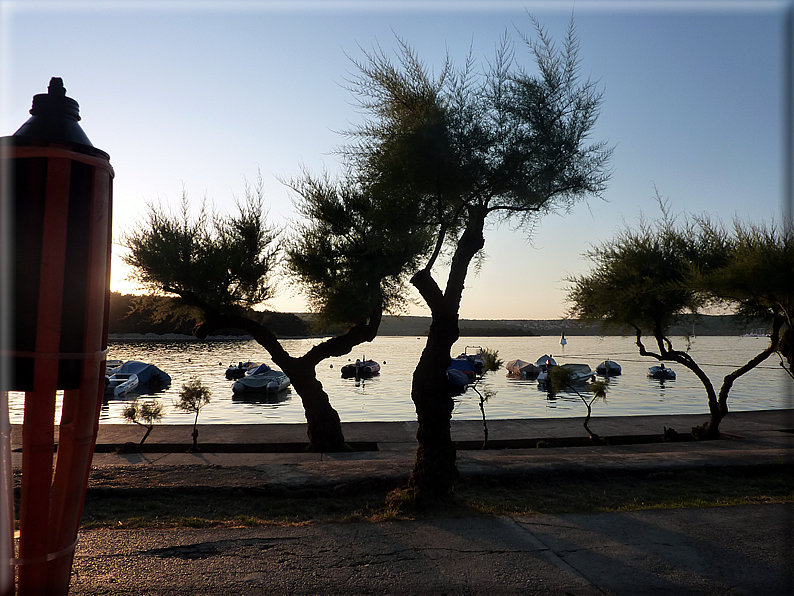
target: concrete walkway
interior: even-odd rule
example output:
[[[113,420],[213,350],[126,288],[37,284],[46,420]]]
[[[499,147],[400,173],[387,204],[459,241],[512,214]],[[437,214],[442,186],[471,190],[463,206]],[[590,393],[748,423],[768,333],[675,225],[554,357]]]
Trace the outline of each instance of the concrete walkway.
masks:
[[[71,594],[540,594],[565,595],[614,594],[720,594],[775,595],[794,594],[794,504],[574,515],[547,515],[375,523],[325,524],[295,527],[188,530],[93,530],[82,533],[75,560]],[[370,450],[325,454],[293,452],[306,442],[305,425],[200,425],[199,443],[206,451],[185,454],[191,440],[189,426],[157,426],[146,443],[152,450],[137,454],[96,453],[88,489],[94,491],[154,490],[165,487],[256,487],[262,495],[349,490],[403,483],[413,464],[415,423],[399,423],[351,423],[343,425],[346,439]],[[731,413],[722,423],[723,441],[655,443],[665,426],[686,433],[706,416],[595,417],[589,426],[612,443],[608,446],[526,448],[530,439],[554,440],[586,436],[580,419],[496,420],[488,422],[490,444],[510,449],[458,449],[458,465],[464,479],[524,476],[541,483],[545,474],[647,473],[720,467],[746,468],[794,463],[794,410]],[[143,430],[132,425],[101,425],[97,451],[142,438]],[[461,447],[481,447],[483,433],[481,421],[453,422],[453,437]],[[19,428],[13,429],[12,444],[19,445]],[[613,444],[632,435],[633,444]]]

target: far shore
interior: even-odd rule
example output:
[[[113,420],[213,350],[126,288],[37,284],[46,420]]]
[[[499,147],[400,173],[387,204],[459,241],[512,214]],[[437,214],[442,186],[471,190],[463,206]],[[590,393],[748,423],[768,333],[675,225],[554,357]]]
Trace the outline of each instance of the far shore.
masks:
[[[567,336],[633,336],[634,332],[630,330],[617,330],[605,328],[600,324],[571,319],[521,320],[461,319],[459,323],[461,337],[511,337],[558,336],[563,333]],[[692,336],[739,336],[751,333],[761,335],[765,334],[763,326],[728,315],[685,316],[682,322],[670,329],[669,337]],[[389,315],[383,317],[379,332],[381,337],[426,336],[432,319],[425,316],[397,316]],[[154,333],[150,332],[122,333],[111,333],[108,338],[112,340],[165,340],[184,341],[197,340],[193,335],[178,333]],[[230,329],[208,336],[208,341],[253,339],[250,335]],[[283,335],[280,339],[305,339],[327,336],[319,333],[318,335]],[[300,318],[311,320],[312,315],[297,313]],[[114,326],[111,322],[111,332]]]

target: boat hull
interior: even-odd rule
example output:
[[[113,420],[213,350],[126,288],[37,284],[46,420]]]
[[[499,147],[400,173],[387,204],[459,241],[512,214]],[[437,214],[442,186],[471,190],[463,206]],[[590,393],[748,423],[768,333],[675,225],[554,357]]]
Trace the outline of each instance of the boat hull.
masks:
[[[341,376],[344,378],[359,377],[367,377],[380,373],[380,364],[372,360],[367,360],[365,361],[356,361],[356,363],[347,364],[341,368]]]
[[[139,381],[137,375],[133,373],[115,373],[106,377],[104,393],[105,396],[121,397],[137,388]]]
[[[659,366],[651,366],[648,371],[648,377],[659,380],[676,380],[676,373],[671,369],[667,368],[663,368],[663,369]]]
[[[622,369],[620,365],[615,362],[610,360],[606,360],[600,364],[596,367],[596,374],[603,376],[618,376],[622,374]]]
[[[232,389],[234,393],[261,393],[274,394],[284,390],[290,385],[290,379],[283,373],[276,371],[270,371],[269,373],[249,375],[241,378],[234,383]]]

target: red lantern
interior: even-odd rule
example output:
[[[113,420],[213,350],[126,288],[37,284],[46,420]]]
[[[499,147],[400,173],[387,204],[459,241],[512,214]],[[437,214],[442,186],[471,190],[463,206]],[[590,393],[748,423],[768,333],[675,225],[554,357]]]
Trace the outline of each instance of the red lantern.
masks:
[[[21,495],[19,515],[18,594],[67,594],[74,551],[97,430],[104,385],[109,299],[112,183],[113,171],[107,154],[93,147],[79,125],[79,104],[66,96],[61,78],[52,78],[48,93],[34,96],[31,117],[13,136],[2,139],[2,209],[13,224],[2,248],[12,254],[3,256],[3,283],[11,283],[11,347],[3,352],[10,362],[11,382],[0,389],[25,391]],[[57,390],[65,390],[55,458],[55,407]]]

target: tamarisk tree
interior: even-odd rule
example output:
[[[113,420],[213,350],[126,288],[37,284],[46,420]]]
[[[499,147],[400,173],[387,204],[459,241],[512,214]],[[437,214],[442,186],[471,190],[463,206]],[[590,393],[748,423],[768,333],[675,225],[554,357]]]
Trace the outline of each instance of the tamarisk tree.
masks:
[[[127,234],[124,241],[129,250],[124,261],[134,269],[133,277],[153,294],[178,297],[173,311],[183,308],[198,321],[194,334],[201,339],[219,328],[238,328],[252,335],[287,375],[302,401],[307,422],[310,450],[335,451],[346,449],[340,419],[316,375],[316,365],[326,358],[347,354],[356,346],[375,338],[384,308],[396,308],[405,292],[399,291],[411,262],[409,246],[424,240],[420,229],[415,234],[400,228],[402,219],[383,215],[379,202],[368,200],[359,186],[345,179],[339,182],[304,174],[290,184],[297,194],[295,202],[305,219],[288,239],[267,223],[261,177],[255,186],[246,186],[245,201],[239,202],[237,214],[210,217],[204,208],[196,218],[190,216],[188,200],[184,195],[181,212],[174,214],[150,205],[148,221]],[[307,289],[310,305],[329,322],[340,324],[347,331],[313,345],[304,355],[291,355],[271,328],[249,315],[249,309],[275,296],[276,281],[291,274]],[[283,258],[287,269],[277,266]]]
[[[569,278],[569,316],[605,323],[614,329],[634,329],[639,354],[660,360],[676,362],[687,368],[700,380],[707,394],[710,419],[691,430],[694,437],[704,439],[719,439],[719,424],[728,412],[727,399],[734,382],[779,350],[785,350],[780,341],[782,328],[790,335],[792,298],[794,294],[794,255],[791,231],[759,226],[745,226],[737,222],[733,235],[719,225],[702,216],[678,225],[668,206],[657,194],[663,216],[655,221],[641,220],[636,229],[625,229],[585,254],[593,264],[589,273]],[[757,355],[725,376],[718,392],[709,377],[698,364],[688,349],[676,349],[669,333],[671,326],[687,313],[697,313],[707,306],[719,306],[750,317],[759,317],[771,324],[770,343]],[[646,347],[644,337],[652,338],[654,347]]]
[[[470,54],[462,68],[454,67],[449,57],[436,76],[427,68],[406,41],[399,39],[396,64],[380,48],[364,54],[348,83],[365,117],[363,123],[349,131],[350,141],[340,150],[350,167],[376,195],[392,197],[397,208],[405,208],[431,233],[434,240],[410,280],[432,315],[426,344],[413,375],[411,394],[418,416],[418,448],[408,490],[417,497],[447,496],[457,478],[456,453],[450,430],[453,401],[448,394],[445,374],[452,346],[459,336],[459,310],[468,271],[485,246],[485,223],[511,220],[528,231],[542,214],[569,210],[579,201],[605,191],[611,149],[601,142],[589,142],[603,99],[592,80],[579,80],[578,42],[572,20],[563,45],[559,49],[535,19],[536,40],[519,34],[519,41],[538,70],[532,73],[521,65],[514,43],[506,33],[493,58],[482,71]],[[436,265],[445,265],[446,282],[437,279]]]

